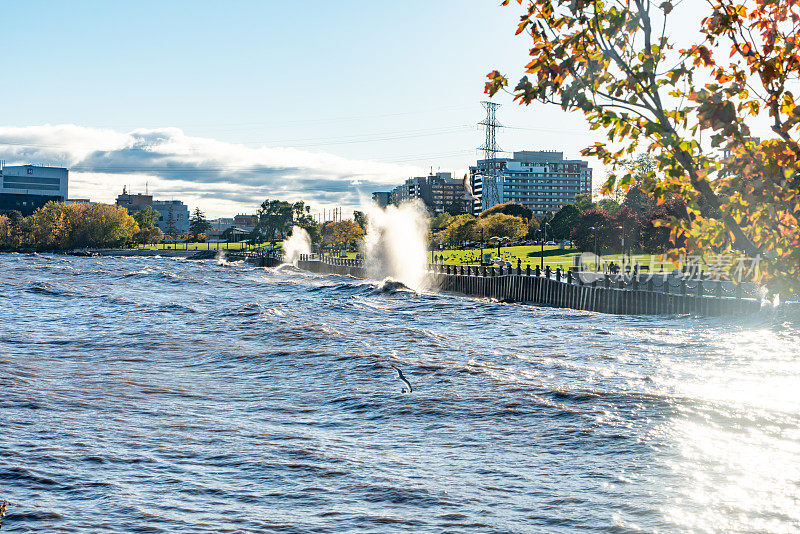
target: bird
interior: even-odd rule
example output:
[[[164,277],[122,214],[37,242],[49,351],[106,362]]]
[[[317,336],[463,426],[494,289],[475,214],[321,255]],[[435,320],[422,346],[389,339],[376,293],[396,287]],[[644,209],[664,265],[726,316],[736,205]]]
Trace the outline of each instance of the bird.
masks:
[[[393,365],[390,366],[397,372],[397,374],[399,379],[404,383],[407,388],[408,389],[404,388],[400,391],[403,393],[411,393],[413,390],[411,385],[405,377],[400,369]]]
[[[477,198],[474,194],[470,182],[469,177],[466,173],[463,179],[463,186],[465,190],[465,194],[463,198],[465,200],[473,200]]]

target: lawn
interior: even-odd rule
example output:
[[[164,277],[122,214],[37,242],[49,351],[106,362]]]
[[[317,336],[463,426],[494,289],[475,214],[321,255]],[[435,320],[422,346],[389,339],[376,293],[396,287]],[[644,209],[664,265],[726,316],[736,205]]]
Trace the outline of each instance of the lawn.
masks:
[[[501,247],[499,257],[516,265],[519,258],[523,267],[530,264],[532,269],[537,265],[550,266],[552,270],[560,267],[564,269],[572,267],[573,257],[581,253],[576,249],[560,249],[556,246],[545,246],[543,255],[540,246],[513,246],[509,247]],[[433,256],[444,255],[444,263],[451,264],[480,264],[480,249],[458,250],[446,249],[439,251],[431,251]],[[647,254],[631,254],[631,260],[649,268],[653,272],[662,269],[671,271],[675,266],[670,262],[662,262],[660,257]],[[619,264],[623,261],[621,255],[617,254],[602,255],[604,261]],[[485,253],[491,253],[493,257],[498,257],[497,248],[484,248]],[[542,264],[542,254],[545,258]],[[590,264],[589,269],[594,267]]]

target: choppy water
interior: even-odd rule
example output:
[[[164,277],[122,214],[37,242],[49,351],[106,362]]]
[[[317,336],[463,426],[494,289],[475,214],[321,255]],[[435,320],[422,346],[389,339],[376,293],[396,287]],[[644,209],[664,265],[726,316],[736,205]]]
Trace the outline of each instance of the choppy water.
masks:
[[[409,292],[343,277],[310,275],[287,267],[277,269],[153,258],[104,259],[0,254],[0,498],[10,501],[2,532],[334,532],[631,532],[792,532],[800,525],[800,325],[797,318],[766,315],[751,320],[619,317]],[[415,389],[404,394],[390,364],[401,368]]]

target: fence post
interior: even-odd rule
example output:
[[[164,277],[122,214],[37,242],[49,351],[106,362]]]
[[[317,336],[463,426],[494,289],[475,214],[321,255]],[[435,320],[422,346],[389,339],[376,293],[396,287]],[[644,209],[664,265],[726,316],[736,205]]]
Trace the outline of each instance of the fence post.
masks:
[[[696,312],[701,315],[703,314],[703,300],[704,290],[703,285],[702,278],[698,278],[696,297],[697,296]]]

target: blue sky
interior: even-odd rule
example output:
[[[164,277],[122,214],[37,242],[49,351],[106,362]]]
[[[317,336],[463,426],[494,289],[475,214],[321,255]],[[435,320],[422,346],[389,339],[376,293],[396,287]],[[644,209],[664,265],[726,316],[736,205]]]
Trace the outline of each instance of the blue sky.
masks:
[[[3,28],[0,50],[4,65],[3,118],[0,122],[0,159],[72,166],[70,195],[111,202],[124,184],[143,190],[145,182],[159,196],[183,199],[215,216],[251,211],[265,198],[305,199],[318,209],[336,206],[356,207],[360,194],[387,187],[431,167],[461,174],[474,159],[483,134],[475,124],[481,119],[484,75],[494,68],[517,75],[526,61],[528,42],[514,34],[520,6],[500,7],[497,0],[450,0],[389,2],[359,1],[145,1],[129,2],[4,0],[0,5]],[[562,150],[572,157],[593,140],[581,118],[539,104],[523,109],[501,95],[500,121],[515,128],[501,131],[498,139],[505,150],[538,149]],[[595,163],[595,182],[600,183],[604,173]]]

